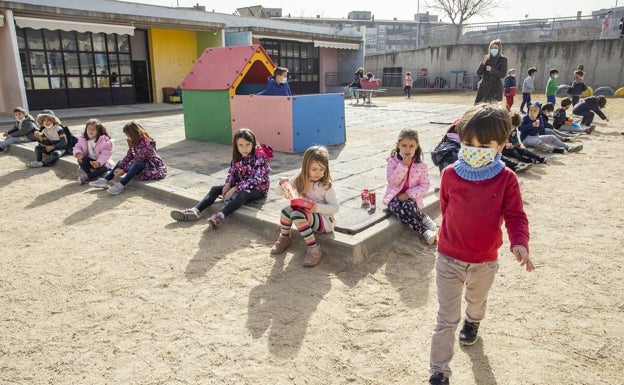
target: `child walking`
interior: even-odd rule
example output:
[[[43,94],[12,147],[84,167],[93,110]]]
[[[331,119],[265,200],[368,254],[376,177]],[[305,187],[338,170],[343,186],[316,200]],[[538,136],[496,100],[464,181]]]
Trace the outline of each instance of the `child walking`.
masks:
[[[547,100],[547,103],[552,103],[554,106],[556,103],[556,93],[558,88],[556,79],[557,79],[559,75],[559,71],[555,69],[551,69],[549,73],[549,79],[548,79],[545,92]]]
[[[443,170],[441,178],[440,203],[442,218],[437,248],[436,269],[436,287],[438,295],[438,307],[436,323],[431,342],[430,359],[430,385],[448,385],[452,373],[450,365],[454,352],[454,335],[461,318],[461,304],[462,292],[466,302],[464,325],[459,335],[459,344],[471,345],[476,342],[480,324],[485,316],[488,294],[493,284],[498,267],[498,250],[503,243],[501,225],[504,221],[510,241],[511,253],[529,273],[535,269],[529,255],[529,228],[516,175],[500,161],[500,153],[506,142],[511,128],[510,116],[505,107],[492,104],[478,104],[465,113],[457,127],[463,145],[457,162]],[[479,231],[473,231],[476,223]]]
[[[437,227],[434,221],[426,214],[422,212],[424,195],[428,192],[430,185],[427,165],[423,160],[423,154],[419,143],[417,130],[409,129],[404,129],[399,134],[396,145],[387,159],[387,179],[388,185],[382,202],[387,206],[390,212],[402,222],[421,235],[430,246],[437,240]]]
[[[27,166],[31,168],[47,167],[51,166],[62,156],[66,153],[67,139],[59,118],[55,116],[54,112],[50,110],[45,110],[37,116],[37,123],[41,130],[32,133],[40,143],[35,147],[36,161],[30,162]],[[49,155],[43,160],[43,154]]]
[[[288,199],[302,198],[312,207],[288,206],[284,207],[281,212],[280,223],[281,229],[278,239],[271,250],[272,254],[282,253],[289,247],[292,241],[290,233],[293,224],[302,236],[307,246],[307,251],[304,258],[303,266],[310,267],[317,265],[320,261],[322,255],[321,250],[315,239],[314,232],[325,233],[333,232],[335,225],[335,219],[333,215],[339,211],[339,205],[333,185],[329,167],[329,154],[326,148],[321,146],[312,146],[304,152],[301,170],[297,176],[290,179],[281,177],[277,192]]]
[[[531,67],[528,71],[528,76],[524,79],[522,87],[522,101],[520,107],[520,112],[523,114],[527,113],[524,110],[525,105],[529,107],[531,103],[531,93],[535,90],[534,78],[537,71],[536,67]]]
[[[514,102],[514,98],[516,93],[516,69],[510,69],[507,75],[504,80],[504,94],[506,101],[506,106],[509,112]]]
[[[138,121],[132,121],[123,126],[123,133],[126,135],[129,148],[125,157],[120,161],[118,161],[111,171],[104,177],[89,183],[92,187],[107,189],[112,178],[121,178],[108,190],[112,195],[117,195],[124,191],[127,184],[135,177],[139,180],[143,181],[150,180],[159,180],[165,178],[167,173],[166,167],[162,159],[157,153],[155,140],[150,136]]]
[[[269,159],[263,152],[259,150],[257,140],[252,131],[246,128],[241,128],[233,135],[233,154],[225,184],[212,187],[206,196],[193,207],[181,211],[177,210],[171,211],[171,216],[174,220],[183,222],[198,220],[201,212],[213,204],[221,194],[226,205],[220,211],[210,216],[209,221],[213,228],[218,227],[224,219],[247,202],[266,197],[268,193],[270,185],[269,173],[271,170],[268,163]]]
[[[409,100],[411,96],[411,89],[413,86],[413,80],[412,76],[410,72],[406,72],[406,73],[404,77],[404,92],[407,96]]]
[[[98,178],[110,170],[114,164],[112,160],[113,144],[105,126],[97,119],[91,119],[86,122],[84,133],[79,138],[73,150],[73,154],[76,158],[80,168],[85,174],[78,177],[78,183],[82,185],[90,181]]]

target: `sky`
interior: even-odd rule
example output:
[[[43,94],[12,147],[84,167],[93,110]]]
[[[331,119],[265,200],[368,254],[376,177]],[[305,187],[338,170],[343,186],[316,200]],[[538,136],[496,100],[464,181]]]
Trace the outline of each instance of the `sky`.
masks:
[[[281,8],[284,16],[289,14],[294,17],[309,17],[346,18],[351,11],[371,11],[377,20],[412,20],[419,9],[421,13],[429,11],[442,17],[442,21],[451,21],[435,10],[427,9],[425,2],[431,3],[435,0],[413,0],[409,2],[409,6],[399,5],[401,3],[406,4],[404,0],[381,1],[377,0],[357,0],[356,2],[335,0],[220,0],[123,0],[125,1],[174,7],[191,7],[196,4],[206,7],[207,11],[231,14],[235,12],[236,8],[257,5],[261,5],[267,8]],[[476,15],[467,22],[472,23],[517,20],[528,18],[540,18],[569,17],[576,16],[577,11],[581,11],[583,15],[591,15],[592,11],[611,8],[618,6],[624,6],[624,0],[499,0],[501,6],[487,15]]]

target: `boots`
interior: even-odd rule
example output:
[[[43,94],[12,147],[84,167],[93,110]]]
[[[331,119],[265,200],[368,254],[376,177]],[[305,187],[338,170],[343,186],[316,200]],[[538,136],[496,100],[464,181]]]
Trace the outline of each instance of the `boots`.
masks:
[[[278,254],[283,252],[290,246],[292,241],[290,236],[286,236],[280,235],[274,245],[270,252],[272,253],[270,254]]]
[[[306,267],[311,267],[317,265],[320,261],[322,254],[320,246],[315,246],[317,247],[308,247],[308,248],[303,261],[303,266]]]

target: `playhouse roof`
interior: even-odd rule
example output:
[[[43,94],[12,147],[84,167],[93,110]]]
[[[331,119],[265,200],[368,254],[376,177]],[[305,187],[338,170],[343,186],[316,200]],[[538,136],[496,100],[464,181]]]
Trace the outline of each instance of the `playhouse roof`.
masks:
[[[246,82],[266,83],[266,74],[272,74],[274,69],[275,65],[262,46],[258,44],[249,46],[235,46],[207,48],[201,55],[193,67],[180,84],[180,89],[193,90],[220,90],[235,89],[245,76]],[[267,71],[249,71],[253,68],[257,68],[258,65],[265,67]]]

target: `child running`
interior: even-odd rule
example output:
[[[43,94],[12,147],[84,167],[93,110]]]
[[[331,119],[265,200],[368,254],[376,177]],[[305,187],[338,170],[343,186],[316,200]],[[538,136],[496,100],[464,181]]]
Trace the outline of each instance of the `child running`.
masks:
[[[265,156],[263,151],[259,151],[256,138],[252,131],[246,128],[241,128],[233,135],[233,152],[228,175],[223,185],[213,186],[206,196],[193,207],[181,211],[177,210],[171,211],[171,216],[174,220],[183,222],[198,220],[201,212],[213,204],[219,195],[222,195],[225,205],[220,211],[210,216],[209,221],[213,228],[218,227],[225,218],[247,202],[266,197],[270,186],[269,174],[271,170],[268,163],[269,159]]]
[[[138,121],[133,121],[123,126],[123,133],[126,135],[129,148],[125,157],[115,165],[111,171],[104,177],[89,183],[92,187],[107,189],[112,178],[120,178],[108,191],[113,195],[117,195],[124,191],[127,184],[135,177],[139,180],[143,181],[150,180],[159,180],[165,178],[167,174],[167,169],[162,159],[157,153],[155,140],[149,135]]]
[[[387,179],[388,185],[382,202],[388,206],[389,211],[405,224],[422,236],[430,246],[437,240],[437,227],[434,221],[426,214],[422,212],[424,195],[428,192],[430,185],[427,165],[423,160],[423,154],[419,143],[417,130],[409,129],[404,129],[399,134],[396,145],[387,159]]]
[[[111,169],[114,164],[112,160],[113,144],[105,127],[98,119],[91,119],[86,122],[84,133],[79,138],[73,150],[73,154],[76,158],[80,168],[85,174],[78,177],[78,183],[82,185],[92,180],[99,178]]]
[[[523,268],[530,272],[535,268],[529,256],[529,228],[516,175],[500,161],[502,149],[507,141],[511,126],[510,116],[504,106],[491,104],[478,104],[465,113],[457,127],[462,143],[458,161],[443,170],[441,178],[440,203],[442,222],[440,227],[435,266],[438,307],[435,330],[432,335],[430,357],[430,385],[448,385],[452,373],[450,365],[454,352],[454,335],[461,318],[461,306],[462,292],[466,302],[464,326],[459,334],[459,344],[470,345],[476,343],[480,322],[484,319],[489,291],[493,284],[498,267],[498,250],[503,242],[501,224],[505,223],[510,242],[511,252]]]
[[[278,239],[271,250],[272,254],[282,253],[289,247],[292,241],[290,234],[291,228],[294,224],[306,243],[307,249],[302,266],[311,267],[317,265],[320,261],[322,255],[320,247],[317,243],[313,232],[326,233],[334,231],[335,219],[333,215],[339,211],[339,205],[334,188],[329,168],[329,154],[326,148],[321,146],[312,146],[304,152],[300,173],[295,177],[290,179],[281,177],[277,192],[289,199],[301,198],[308,203],[309,208],[297,206],[287,206],[282,209],[280,221],[281,229]]]

